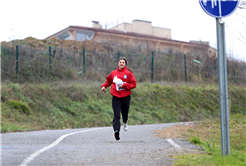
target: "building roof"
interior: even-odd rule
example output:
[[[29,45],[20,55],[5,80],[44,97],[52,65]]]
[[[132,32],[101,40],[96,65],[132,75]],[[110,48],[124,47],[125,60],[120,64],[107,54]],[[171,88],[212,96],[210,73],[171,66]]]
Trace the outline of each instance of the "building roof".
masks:
[[[133,23],[135,21],[139,21],[144,22],[153,23],[150,21],[148,21],[136,19],[134,20],[133,19]]]
[[[62,32],[70,29],[75,30],[85,30],[97,32],[102,32],[107,33],[120,35],[127,36],[137,37],[141,38],[145,38],[159,40],[170,42],[176,42],[180,44],[180,43],[192,45],[196,45],[197,46],[201,44],[190,42],[181,41],[170,39],[159,37],[154,36],[150,35],[142,34],[131,32],[124,32],[116,30],[108,29],[97,28],[93,28],[81,26],[70,26],[44,39],[47,39],[56,35]]]

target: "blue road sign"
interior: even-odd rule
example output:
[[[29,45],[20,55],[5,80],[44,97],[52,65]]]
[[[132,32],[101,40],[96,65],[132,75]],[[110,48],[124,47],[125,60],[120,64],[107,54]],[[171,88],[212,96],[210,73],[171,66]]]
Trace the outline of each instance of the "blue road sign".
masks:
[[[233,13],[237,8],[239,4],[239,0],[199,0],[199,2],[203,10],[209,15],[216,18],[221,18],[226,17]]]

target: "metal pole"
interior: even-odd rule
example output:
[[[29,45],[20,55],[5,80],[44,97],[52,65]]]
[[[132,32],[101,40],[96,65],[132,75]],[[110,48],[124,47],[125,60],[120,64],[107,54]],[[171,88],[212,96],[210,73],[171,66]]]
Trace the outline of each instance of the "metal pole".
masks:
[[[187,73],[186,60],[186,54],[184,54],[184,59],[185,71],[185,82],[187,82]]]
[[[220,115],[221,135],[221,140],[222,154],[223,156],[228,155],[230,155],[230,150],[229,131],[229,123],[228,104],[228,99],[227,80],[227,67],[226,60],[225,31],[225,24],[220,22],[220,19],[216,18],[217,39],[217,45],[218,61],[217,59],[218,67],[219,90],[220,110]]]
[[[18,77],[18,45],[16,45],[16,80]]]
[[[85,64],[85,50],[83,50],[83,67],[84,77],[86,73],[85,69],[86,71]]]
[[[51,55],[51,46],[49,46],[49,58],[50,70],[50,74],[52,74],[52,68]]]
[[[151,80],[153,83],[153,76],[154,72],[153,74],[154,61],[154,52],[152,50],[152,61],[151,74]]]
[[[120,52],[118,50],[118,60],[120,57]]]
[[[225,122],[226,132],[226,155],[230,155],[230,146],[229,129],[229,111],[228,107],[229,109],[228,102],[228,93],[227,76],[227,60],[226,49],[225,32],[225,23],[223,23],[222,32],[224,33],[222,33],[224,38],[223,39],[223,53],[224,51],[223,61],[224,73],[223,71],[224,77],[224,95],[225,93],[224,97],[225,111],[225,118],[226,124]]]

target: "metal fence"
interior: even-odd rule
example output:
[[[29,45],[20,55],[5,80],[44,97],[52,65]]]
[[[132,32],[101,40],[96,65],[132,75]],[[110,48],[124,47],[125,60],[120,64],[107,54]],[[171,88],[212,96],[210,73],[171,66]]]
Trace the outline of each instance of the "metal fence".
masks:
[[[23,46],[17,46],[11,49],[6,47],[1,47],[1,77],[2,81],[6,80],[10,80],[14,82],[41,82],[53,80],[70,79],[82,79],[96,81],[104,81],[106,76],[110,74],[111,71],[116,69],[117,65],[117,59],[124,56],[128,61],[128,66],[134,70],[134,74],[138,82],[156,82],[161,81],[178,82],[202,82],[206,81],[211,82],[218,82],[218,73],[215,59],[203,58],[196,56],[150,51],[146,54],[142,54],[125,52],[97,52],[85,50],[81,51],[64,49],[61,47],[48,47],[43,50],[38,50]],[[228,79],[228,83],[239,84],[246,84],[246,64],[238,62],[231,65],[228,63],[227,69]]]

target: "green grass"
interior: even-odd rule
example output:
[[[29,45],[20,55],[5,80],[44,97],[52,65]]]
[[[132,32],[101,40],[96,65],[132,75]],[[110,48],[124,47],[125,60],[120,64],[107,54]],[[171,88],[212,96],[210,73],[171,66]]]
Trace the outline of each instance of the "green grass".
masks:
[[[30,108],[27,104],[17,100],[10,100],[8,103],[9,105],[15,109],[20,111],[26,114],[26,115],[30,115],[32,112]]]
[[[78,82],[80,81],[68,82],[62,81],[60,82],[52,82],[41,84],[28,84],[2,83],[1,90],[1,132],[23,131],[49,129],[80,128],[86,127],[105,126],[111,126],[113,117],[113,112],[111,104],[112,97],[108,88],[106,94],[99,89],[102,83],[94,82]],[[179,83],[171,84],[163,82],[161,83],[139,83],[136,89],[132,90],[132,97],[129,115],[129,119],[128,123],[131,125],[165,123],[187,121],[199,121],[205,119],[210,119],[214,117],[219,117],[218,85],[192,84]],[[237,113],[245,115],[246,111],[245,97],[246,87],[229,86],[230,112],[233,114]]]
[[[219,104],[218,93],[218,85],[208,84],[189,84],[181,83],[171,84],[164,82],[160,83],[139,83],[136,89],[132,90],[132,97],[129,115],[129,125],[144,124],[151,124],[175,122],[188,121],[200,121],[197,125],[185,133],[184,137],[191,142],[204,149],[204,153],[175,155],[175,165],[185,166],[196,165],[245,165],[245,160],[246,145],[245,140],[246,136],[245,132],[246,120],[246,88],[238,86],[228,86],[230,114],[230,155],[222,158],[220,136]],[[26,84],[2,83],[1,88],[1,133],[23,131],[52,129],[79,128],[101,126],[112,126],[113,112],[111,104],[112,97],[110,93],[110,88],[108,88],[106,93],[102,92],[100,88],[101,83],[95,82],[67,82],[52,82],[44,84]]]
[[[191,139],[191,143],[196,144],[202,144],[202,143],[199,136],[198,137],[194,136],[192,136]]]
[[[246,122],[246,115],[236,114],[230,117],[229,127],[230,141],[230,155],[222,156],[221,146],[220,119],[212,119],[208,120],[208,119],[198,123],[197,126],[189,130],[188,133],[184,133],[185,138],[191,142],[196,143],[193,141],[199,138],[200,142],[195,144],[199,146],[205,151],[204,152],[195,154],[187,154],[177,155],[171,156],[176,159],[174,165],[178,166],[197,165],[209,165],[207,166],[213,165],[217,166],[226,165],[244,166],[246,163]]]

